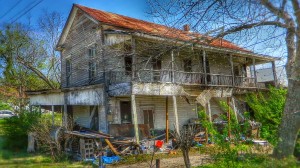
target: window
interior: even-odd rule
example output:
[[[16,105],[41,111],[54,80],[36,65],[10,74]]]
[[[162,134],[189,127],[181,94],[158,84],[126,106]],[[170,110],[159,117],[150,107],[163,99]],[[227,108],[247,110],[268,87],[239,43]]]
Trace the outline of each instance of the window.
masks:
[[[184,71],[187,72],[192,72],[192,60],[190,59],[185,59],[184,61],[183,59],[184,67]]]
[[[66,85],[69,86],[70,84],[71,70],[71,63],[70,59],[67,59],[66,62]]]
[[[96,76],[96,64],[95,60],[96,52],[96,46],[94,45],[88,49],[88,55],[90,60],[89,63],[89,70],[88,68],[89,76],[89,80],[90,82],[95,80]]]
[[[125,66],[125,73],[126,75],[130,75],[132,72],[132,57],[125,56],[124,58]]]

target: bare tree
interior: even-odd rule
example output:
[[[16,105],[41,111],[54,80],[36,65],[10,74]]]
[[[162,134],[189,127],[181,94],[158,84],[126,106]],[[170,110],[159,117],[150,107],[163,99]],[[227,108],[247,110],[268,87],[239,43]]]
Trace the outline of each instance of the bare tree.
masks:
[[[225,1],[213,0],[173,0],[165,1],[155,0],[149,2],[151,8],[150,13],[155,19],[166,25],[177,28],[187,23],[191,25],[191,30],[195,32],[202,33],[213,32],[209,34],[215,38],[205,39],[208,44],[213,40],[219,38],[225,38],[237,43],[246,48],[254,50],[263,54],[274,55],[286,56],[286,66],[288,81],[288,93],[279,132],[279,143],[274,151],[274,155],[279,158],[283,158],[292,155],[300,125],[300,104],[298,103],[300,100],[300,46],[300,5],[298,0],[286,0],[276,1],[262,0],[254,1],[250,0],[246,1],[230,0]]]

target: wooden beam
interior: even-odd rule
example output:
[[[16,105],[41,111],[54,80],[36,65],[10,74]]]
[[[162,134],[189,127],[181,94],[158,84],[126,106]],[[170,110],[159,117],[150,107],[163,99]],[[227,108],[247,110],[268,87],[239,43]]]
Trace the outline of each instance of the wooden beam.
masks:
[[[278,84],[276,70],[275,61],[272,61],[272,68],[274,80],[274,84],[276,88]]]
[[[134,128],[136,140],[136,143],[139,144],[139,133],[138,126],[137,113],[136,106],[135,95],[131,95],[131,105],[133,117]]]
[[[168,96],[166,96],[166,144],[168,142],[169,138],[169,125],[168,114],[169,116],[168,111]]]
[[[121,154],[114,148],[114,147],[109,140],[105,138],[105,141],[110,148],[113,152],[114,154],[119,155]]]
[[[234,68],[232,54],[230,54],[230,63],[231,69],[232,81],[232,85],[234,88],[235,84],[235,81]]]
[[[177,100],[175,94],[173,97],[173,104],[175,119],[175,127],[178,134],[178,136],[180,132],[178,131],[180,130],[179,127],[178,115],[177,106]]]
[[[205,79],[205,85],[207,85],[208,81],[207,83],[207,78],[206,65],[206,58],[207,60],[206,55],[206,53],[203,49],[202,51],[203,59],[203,68]]]

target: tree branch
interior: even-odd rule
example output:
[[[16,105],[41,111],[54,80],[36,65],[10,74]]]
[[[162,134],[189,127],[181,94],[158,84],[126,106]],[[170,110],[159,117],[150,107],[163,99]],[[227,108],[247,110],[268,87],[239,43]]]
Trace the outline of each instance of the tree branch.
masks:
[[[271,12],[275,15],[284,20],[285,20],[286,23],[290,21],[291,20],[291,16],[286,12],[283,10],[276,7],[270,2],[268,1],[270,0],[261,0],[261,4],[264,6]]]
[[[261,22],[248,24],[244,24],[239,26],[233,27],[230,29],[228,29],[228,30],[221,33],[214,37],[216,38],[213,39],[222,38],[227,35],[230,34],[241,31],[242,30],[250,29],[255,27],[262,26],[277,26],[283,28],[288,28],[288,26],[287,25],[277,21],[263,21]]]

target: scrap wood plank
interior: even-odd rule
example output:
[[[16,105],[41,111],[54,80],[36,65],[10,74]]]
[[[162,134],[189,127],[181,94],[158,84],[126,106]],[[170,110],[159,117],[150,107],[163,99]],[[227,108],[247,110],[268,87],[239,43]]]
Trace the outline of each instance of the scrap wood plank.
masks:
[[[114,153],[114,154],[119,155],[121,154],[114,148],[114,147],[111,143],[106,137],[105,140],[105,141],[110,148]]]

